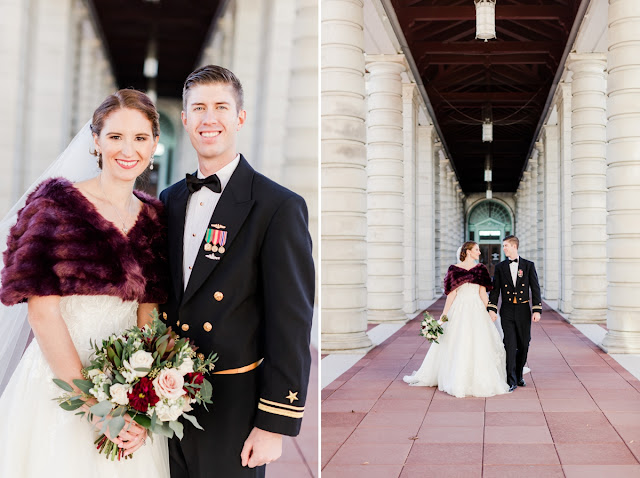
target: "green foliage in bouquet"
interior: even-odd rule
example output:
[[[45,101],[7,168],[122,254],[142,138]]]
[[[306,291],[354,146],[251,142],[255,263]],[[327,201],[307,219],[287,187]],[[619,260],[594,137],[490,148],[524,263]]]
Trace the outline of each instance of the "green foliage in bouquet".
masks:
[[[424,313],[424,318],[421,323],[420,335],[424,337],[431,342],[439,343],[437,339],[444,333],[442,326],[444,323],[448,321],[448,317],[444,314],[441,319],[437,320],[426,310]]]
[[[154,309],[151,323],[141,328],[133,327],[117,335],[113,334],[99,343],[91,342],[93,350],[91,364],[82,370],[83,379],[72,380],[77,390],[69,384],[59,379],[54,379],[55,383],[67,393],[56,399],[62,409],[69,411],[79,410],[87,401],[97,402],[86,411],[78,411],[76,415],[86,415],[87,420],[91,422],[98,416],[102,435],[96,441],[97,449],[113,460],[123,456],[122,450],[104,434],[108,431],[110,436],[116,437],[126,425],[125,414],[146,429],[151,437],[156,433],[169,437],[183,437],[183,424],[177,420],[182,416],[197,428],[202,429],[194,416],[185,413],[192,410],[191,404],[203,405],[207,409],[206,404],[211,403],[212,389],[210,382],[204,378],[214,369],[218,354],[205,355],[196,352],[197,348],[188,338],[181,338],[161,320],[158,311]]]

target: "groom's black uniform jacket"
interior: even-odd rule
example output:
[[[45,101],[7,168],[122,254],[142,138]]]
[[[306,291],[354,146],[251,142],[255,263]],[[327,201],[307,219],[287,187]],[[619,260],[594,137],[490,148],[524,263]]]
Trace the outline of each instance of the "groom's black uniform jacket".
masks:
[[[504,334],[503,340],[506,352],[506,362],[507,382],[511,385],[516,385],[522,378],[523,368],[526,362],[531,334],[531,312],[541,312],[542,308],[540,288],[534,263],[519,256],[515,286],[512,278],[508,259],[499,263],[494,270],[493,287],[489,295],[489,303],[486,310],[497,312],[498,299],[502,294],[502,304],[500,310],[501,323]]]
[[[254,171],[243,156],[221,195],[209,225],[227,232],[225,251],[212,254],[220,259],[206,258],[213,253],[204,249],[205,241],[201,244],[186,290],[183,286],[183,244],[186,210],[189,194],[184,179],[162,192],[160,197],[167,209],[169,234],[169,254],[172,284],[166,306],[167,320],[181,335],[192,338],[201,353],[216,352],[219,357],[215,372],[233,371],[265,359],[256,369],[241,373],[212,375],[213,394],[209,412],[198,406],[194,412],[205,431],[198,430],[185,422],[185,436],[181,442],[171,440],[172,476],[197,477],[211,476],[228,478],[263,476],[264,469],[241,468],[240,455],[244,441],[254,426],[271,432],[294,436],[298,434],[304,409],[311,361],[309,343],[313,309],[315,278],[306,205],[301,197]]]

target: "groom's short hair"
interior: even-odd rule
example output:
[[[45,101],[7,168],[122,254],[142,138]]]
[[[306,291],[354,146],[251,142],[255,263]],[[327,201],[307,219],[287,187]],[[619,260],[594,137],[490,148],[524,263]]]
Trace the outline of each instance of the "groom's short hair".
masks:
[[[503,242],[509,242],[514,245],[517,247],[515,248],[519,248],[519,239],[514,235],[507,235],[503,240]]]
[[[193,86],[204,84],[214,84],[218,83],[230,85],[234,89],[237,111],[243,110],[243,86],[233,72],[223,67],[216,65],[206,65],[192,72],[185,81],[182,94],[183,100],[183,109],[186,110],[186,99],[188,91]]]

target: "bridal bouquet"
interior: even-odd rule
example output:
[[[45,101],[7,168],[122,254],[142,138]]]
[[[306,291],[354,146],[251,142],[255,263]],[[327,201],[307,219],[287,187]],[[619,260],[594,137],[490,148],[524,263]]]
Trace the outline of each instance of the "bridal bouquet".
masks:
[[[439,343],[437,339],[443,334],[443,330],[442,325],[449,320],[445,314],[441,319],[437,320],[431,316],[431,314],[427,311],[424,312],[424,318],[421,323],[421,328],[420,335],[426,338],[430,342]]]
[[[98,451],[108,458],[121,460],[124,451],[104,435],[108,428],[111,437],[116,437],[126,424],[124,415],[128,414],[137,423],[148,430],[148,436],[157,433],[171,438],[174,434],[182,439],[184,425],[177,420],[182,417],[189,421],[198,429],[202,429],[194,416],[188,414],[194,403],[205,405],[211,402],[212,388],[210,382],[203,377],[214,369],[217,353],[206,358],[202,353],[196,354],[197,347],[186,338],[181,338],[161,321],[158,312],[154,309],[152,323],[141,328],[133,327],[117,335],[113,334],[100,343],[90,343],[94,351],[91,364],[82,370],[83,380],[73,380],[80,393],[62,380],[54,379],[55,383],[68,393],[56,399],[62,409],[70,411],[77,410],[88,400],[97,400],[86,415],[89,422],[95,417],[100,417],[102,435],[95,441]],[[77,415],[85,415],[83,410]]]

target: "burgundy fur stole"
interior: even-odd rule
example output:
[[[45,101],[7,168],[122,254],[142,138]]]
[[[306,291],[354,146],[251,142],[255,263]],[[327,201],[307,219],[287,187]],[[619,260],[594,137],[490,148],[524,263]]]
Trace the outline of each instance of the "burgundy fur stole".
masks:
[[[480,263],[475,266],[468,271],[462,268],[452,265],[449,268],[444,280],[445,294],[448,295],[454,290],[463,284],[468,282],[484,286],[488,292],[493,289],[491,278],[485,265]]]
[[[143,203],[138,219],[126,238],[111,222],[103,218],[92,203],[66,179],[54,178],[43,182],[29,196],[24,207],[18,214],[17,222],[10,231],[1,280],[0,299],[6,306],[25,301],[30,296],[106,295],[117,296],[124,300],[137,300],[141,302],[166,302],[168,285],[167,244],[166,223],[161,202],[144,193],[136,191],[136,195]]]

